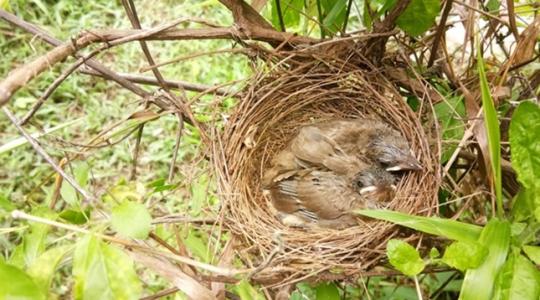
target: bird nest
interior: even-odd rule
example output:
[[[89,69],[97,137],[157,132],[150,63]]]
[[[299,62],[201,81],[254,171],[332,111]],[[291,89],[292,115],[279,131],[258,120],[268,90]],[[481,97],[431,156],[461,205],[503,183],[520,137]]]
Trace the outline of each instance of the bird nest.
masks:
[[[388,205],[389,209],[415,214],[428,215],[434,211],[439,183],[439,161],[437,147],[431,146],[429,141],[433,141],[433,125],[422,125],[418,114],[413,112],[398,90],[385,76],[353,54],[340,56],[348,59],[321,57],[321,50],[315,56],[299,51],[268,63],[255,75],[245,89],[242,98],[225,125],[224,131],[214,142],[214,163],[217,171],[225,225],[241,240],[237,248],[244,261],[256,268],[261,283],[288,283],[306,279],[339,279],[359,275],[381,262],[387,240],[399,234],[398,228],[385,222],[360,219],[360,225],[340,230],[320,228],[304,229],[285,226],[279,221],[269,198],[261,188],[261,179],[265,169],[269,168],[273,156],[284,148],[301,126],[315,122],[343,118],[361,118],[380,119],[401,132],[407,139],[420,162],[425,167],[423,171],[405,173],[399,180],[395,197]],[[428,111],[429,104],[421,103],[421,110]]]

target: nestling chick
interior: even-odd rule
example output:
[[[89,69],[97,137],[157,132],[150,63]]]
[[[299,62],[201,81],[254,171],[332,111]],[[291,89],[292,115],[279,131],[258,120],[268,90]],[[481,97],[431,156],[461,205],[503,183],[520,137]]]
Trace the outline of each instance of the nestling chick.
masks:
[[[337,120],[310,125],[318,128],[321,134],[334,141],[336,145],[346,153],[350,155],[354,155],[358,156],[362,159],[367,159],[377,162],[388,171],[413,170],[421,170],[422,166],[414,156],[410,147],[406,139],[396,130],[381,121],[368,119],[352,119],[348,120]]]
[[[322,227],[334,228],[338,229],[352,226],[357,224],[356,218],[350,214],[351,210],[365,208],[376,208],[393,198],[395,189],[393,176],[381,168],[369,168],[361,171],[352,179],[342,176],[330,171],[314,169],[306,169],[298,171],[286,178],[273,184],[270,188],[270,193],[274,207],[279,211],[282,222],[287,225],[304,227],[316,225]]]

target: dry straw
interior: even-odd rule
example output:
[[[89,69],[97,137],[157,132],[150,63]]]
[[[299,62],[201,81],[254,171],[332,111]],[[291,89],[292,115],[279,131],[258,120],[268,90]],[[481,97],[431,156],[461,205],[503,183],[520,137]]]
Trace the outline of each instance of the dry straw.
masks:
[[[424,171],[406,174],[399,183],[396,198],[388,205],[389,209],[416,214],[431,214],[435,207],[437,191],[440,182],[438,152],[430,144],[432,128],[423,127],[419,117],[409,106],[393,84],[375,68],[369,66],[354,52],[342,46],[339,55],[332,51],[298,51],[294,53],[279,53],[281,59],[272,59],[252,78],[235,110],[227,121],[223,132],[213,143],[214,164],[217,171],[225,224],[241,241],[237,248],[244,261],[253,264],[261,275],[265,274],[273,279],[267,282],[282,284],[305,279],[349,278],[359,275],[381,262],[387,240],[399,234],[398,228],[387,223],[363,220],[361,225],[343,230],[321,229],[306,230],[284,226],[276,218],[269,198],[263,194],[261,187],[261,177],[276,152],[280,151],[301,126],[312,122],[337,118],[377,118],[383,120],[400,131],[408,139],[421,163],[426,167]],[[430,104],[421,103],[424,112]]]

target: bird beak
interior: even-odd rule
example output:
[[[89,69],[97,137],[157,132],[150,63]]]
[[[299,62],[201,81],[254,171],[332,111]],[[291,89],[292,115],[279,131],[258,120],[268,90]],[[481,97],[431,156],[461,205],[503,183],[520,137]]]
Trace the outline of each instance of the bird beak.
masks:
[[[376,186],[366,186],[368,187],[364,187],[361,189],[359,191],[360,194],[364,194],[378,190]]]
[[[386,168],[386,171],[391,172],[395,171],[410,170],[422,170],[423,168],[420,164],[415,158],[411,156],[409,159],[398,164],[397,165]]]

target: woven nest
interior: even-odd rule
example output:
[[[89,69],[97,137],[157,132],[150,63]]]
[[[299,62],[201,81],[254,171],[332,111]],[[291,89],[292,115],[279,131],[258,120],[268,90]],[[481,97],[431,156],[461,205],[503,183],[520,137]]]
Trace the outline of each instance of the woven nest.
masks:
[[[244,96],[227,122],[223,132],[214,144],[214,163],[217,170],[225,223],[241,240],[238,253],[249,263],[258,268],[259,276],[265,274],[274,279],[267,282],[288,283],[307,279],[350,278],[363,272],[378,264],[384,256],[384,248],[387,240],[399,233],[396,227],[384,222],[362,220],[361,225],[341,230],[318,228],[309,230],[289,227],[279,222],[268,196],[262,195],[261,180],[264,170],[269,167],[273,155],[283,149],[301,126],[315,122],[340,118],[373,118],[383,120],[401,132],[408,140],[419,161],[427,168],[420,172],[408,172],[398,182],[396,197],[388,205],[389,209],[415,214],[428,215],[434,211],[439,183],[438,155],[429,144],[433,137],[426,135],[433,129],[422,127],[418,116],[413,112],[393,85],[381,74],[368,68],[356,58],[352,60],[350,54],[347,61],[323,58],[297,53],[277,62],[267,64],[264,70],[255,75],[244,91]]]

